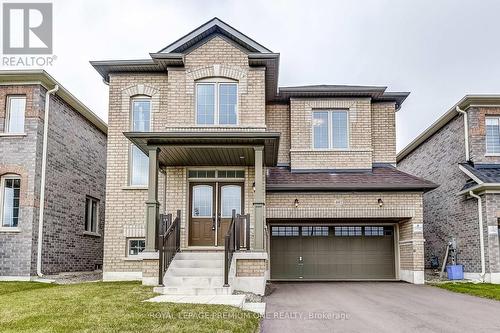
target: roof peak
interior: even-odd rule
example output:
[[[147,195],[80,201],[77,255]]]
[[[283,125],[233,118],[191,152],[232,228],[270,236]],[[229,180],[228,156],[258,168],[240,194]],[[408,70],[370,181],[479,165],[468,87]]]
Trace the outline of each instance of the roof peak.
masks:
[[[223,21],[217,17],[215,17],[196,28],[187,34],[157,52],[160,53],[184,53],[202,41],[210,37],[212,34],[217,33],[224,35],[250,52],[267,53],[271,53],[273,52]]]

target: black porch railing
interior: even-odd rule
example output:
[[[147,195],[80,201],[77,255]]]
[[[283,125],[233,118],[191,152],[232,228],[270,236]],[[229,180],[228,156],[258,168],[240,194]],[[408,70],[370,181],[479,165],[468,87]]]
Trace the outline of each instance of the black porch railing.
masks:
[[[240,248],[245,248],[250,251],[250,218],[249,214],[243,215],[237,214],[233,209],[231,222],[227,234],[225,235],[224,258],[224,287],[229,287],[229,272],[234,252],[242,249]]]
[[[157,249],[159,252],[159,285],[163,285],[163,279],[164,275],[175,255],[180,249],[180,233],[181,211],[177,209],[176,218],[172,221],[172,214],[161,215],[156,229],[157,231]]]

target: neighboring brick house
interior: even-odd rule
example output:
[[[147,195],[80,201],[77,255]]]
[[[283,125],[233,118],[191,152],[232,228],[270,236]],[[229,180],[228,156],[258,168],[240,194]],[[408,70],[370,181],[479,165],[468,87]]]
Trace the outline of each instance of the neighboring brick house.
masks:
[[[266,280],[401,280],[423,284],[422,194],[436,185],[396,170],[395,114],[409,93],[388,93],[385,87],[348,86],[314,86],[278,88],[279,56],[216,18],[144,60],[91,61],[110,88],[108,167],[104,256],[104,280],[137,279],[149,284],[158,284],[158,256],[155,244],[159,214],[180,212],[180,250],[165,275],[165,293],[199,293],[222,292],[223,259],[224,242],[231,220],[232,209],[249,215],[249,244],[242,240],[241,245],[249,250],[236,250],[230,268],[231,279],[230,288],[262,293]]]
[[[15,71],[0,71],[0,280],[30,279],[30,276],[70,271],[85,271],[94,270],[102,265],[104,220],[107,125],[43,70],[19,70]],[[44,137],[47,133],[46,154],[44,159]],[[41,232],[39,228],[40,215],[43,220]],[[43,196],[44,210],[39,208]],[[41,233],[43,242],[39,244],[38,240]],[[49,122],[45,123],[48,108]],[[45,185],[41,184],[45,172]],[[47,106],[47,95],[50,99]]]
[[[441,186],[424,195],[424,218],[425,254],[426,266],[431,266],[431,258],[437,257],[442,265],[448,243],[454,239],[457,245],[457,262],[464,265],[465,278],[500,283],[500,254],[499,250],[500,192],[500,95],[467,95],[414,140],[397,155],[398,169],[426,178]]]

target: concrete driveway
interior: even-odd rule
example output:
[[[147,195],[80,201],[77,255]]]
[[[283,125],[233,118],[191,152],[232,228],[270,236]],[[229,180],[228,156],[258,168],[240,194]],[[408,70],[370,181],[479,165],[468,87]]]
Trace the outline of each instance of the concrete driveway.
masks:
[[[394,282],[332,282],[330,283],[277,283],[272,285],[273,293],[265,298],[267,305],[262,327],[262,332],[312,332],[316,333],[325,332],[481,332],[500,332],[500,302],[451,292],[434,287]]]

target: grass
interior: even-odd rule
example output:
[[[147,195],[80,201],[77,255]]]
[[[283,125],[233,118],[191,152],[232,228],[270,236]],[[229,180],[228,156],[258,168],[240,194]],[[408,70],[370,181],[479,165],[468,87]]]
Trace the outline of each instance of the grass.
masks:
[[[0,282],[0,332],[222,332],[256,332],[260,321],[258,315],[228,306],[162,303],[141,302],[155,295],[150,288],[142,286],[138,283],[130,282],[104,283],[86,283],[67,285],[59,285],[30,282]]]
[[[500,301],[500,285],[484,283],[442,283],[438,284],[433,284],[434,286],[455,292],[467,294],[480,297],[492,299]]]

